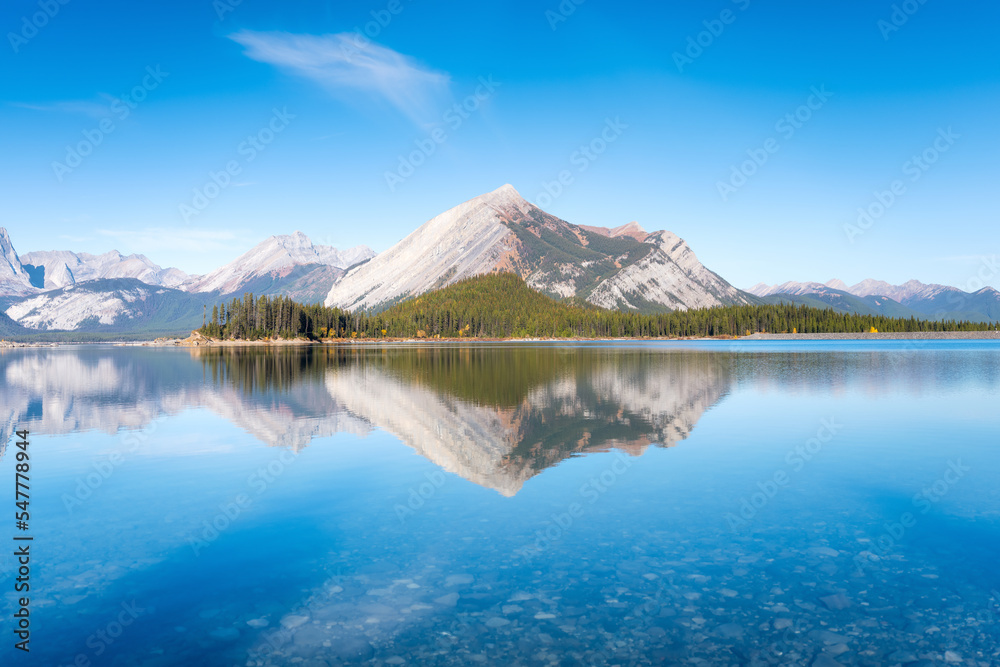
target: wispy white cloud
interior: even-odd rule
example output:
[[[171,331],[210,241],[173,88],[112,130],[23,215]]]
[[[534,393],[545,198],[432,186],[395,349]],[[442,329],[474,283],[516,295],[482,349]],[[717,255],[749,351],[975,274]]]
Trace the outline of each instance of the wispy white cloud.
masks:
[[[448,94],[450,79],[448,74],[428,69],[413,58],[368,40],[360,41],[355,33],[344,33],[318,36],[293,34],[282,32],[258,32],[245,30],[229,36],[232,40],[244,46],[246,55],[255,60],[283,68],[332,89],[346,89],[365,92],[373,96],[386,100],[417,123],[425,123],[440,115],[440,99]]]
[[[227,230],[208,230],[150,227],[145,229],[131,230],[101,229],[96,231],[99,236],[115,239],[121,248],[130,251],[148,253],[151,248],[161,251],[183,251],[187,253],[214,253],[222,250],[230,253],[235,241],[243,240],[237,233]]]
[[[84,100],[66,100],[46,103],[32,103],[10,102],[11,106],[35,111],[74,114],[80,114],[99,119],[110,116],[111,112],[110,104],[105,104]]]

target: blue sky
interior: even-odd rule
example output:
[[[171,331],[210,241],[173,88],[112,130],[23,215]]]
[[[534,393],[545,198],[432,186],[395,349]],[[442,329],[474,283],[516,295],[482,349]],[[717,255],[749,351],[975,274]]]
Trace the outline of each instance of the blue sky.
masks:
[[[999,252],[996,155],[1000,143],[1000,46],[994,37],[1000,6],[970,1],[885,2],[724,0],[680,3],[573,1],[446,3],[412,0],[340,3],[209,0],[143,3],[15,0],[0,10],[3,73],[0,225],[7,227],[17,250],[139,251],[160,264],[199,273],[214,269],[270,235],[301,230],[318,242],[344,247],[363,243],[383,251],[435,214],[507,182],[554,214],[576,224],[614,226],[635,220],[649,230],[668,228],[687,240],[703,262],[738,287],[792,280],[917,279],[974,288],[984,282],[1000,288],[1000,275],[984,261]]]

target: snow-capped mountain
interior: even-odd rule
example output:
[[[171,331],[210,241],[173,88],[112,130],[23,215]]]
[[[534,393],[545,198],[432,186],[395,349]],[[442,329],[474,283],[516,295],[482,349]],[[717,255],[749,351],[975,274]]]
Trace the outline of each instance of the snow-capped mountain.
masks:
[[[205,304],[200,296],[161,286],[152,286],[133,278],[98,279],[42,292],[22,299],[8,306],[3,313],[23,328],[41,331],[55,330],[128,332],[137,330],[160,331],[188,330],[201,324]]]
[[[607,308],[642,309],[684,309],[747,302],[749,297],[700,264],[685,242],[669,232],[646,233],[636,222],[613,229],[576,226],[551,215],[524,200],[510,184],[459,205],[431,219],[393,247],[350,271],[331,288],[325,304],[350,309],[379,307],[480,274],[505,271],[517,272],[531,287],[557,297],[577,297]]]
[[[824,297],[824,302],[836,306],[830,299],[838,295],[858,297],[875,307],[875,311],[896,316],[911,316],[895,307],[900,305],[912,312],[915,317],[935,319],[983,321],[1000,321],[1000,292],[990,287],[985,287],[975,292],[966,292],[956,287],[937,284],[926,284],[913,279],[897,286],[883,281],[868,279],[851,286],[836,278],[826,283],[808,282],[788,282],[776,285],[757,284],[746,291],[759,297],[768,297],[782,295]],[[879,311],[879,307],[889,307],[889,311]]]
[[[771,286],[763,283],[759,283],[748,289],[746,291],[757,296],[762,297],[778,294],[788,294],[797,295],[821,292],[830,289],[839,289],[842,291],[848,291],[842,288],[835,288],[821,283],[811,282],[800,282],[790,281],[785,283]]]
[[[189,278],[187,274],[176,268],[162,268],[140,253],[126,256],[115,250],[99,255],[66,251],[41,251],[25,253],[20,259],[32,277],[32,283],[35,287],[46,290],[60,288],[89,280],[100,279],[133,278],[149,285],[157,286],[176,287]]]
[[[0,295],[15,296],[29,294],[35,291],[32,287],[30,276],[14,248],[6,229],[0,226]]]
[[[181,289],[192,292],[218,292],[223,294],[236,293],[256,279],[265,276],[280,278],[288,276],[296,266],[319,265],[343,270],[376,256],[371,249],[363,245],[341,251],[329,246],[316,245],[302,232],[297,231],[290,235],[272,236],[228,264],[204,276],[196,276],[181,285]]]
[[[332,284],[342,277],[344,270],[375,255],[365,245],[343,251],[314,244],[302,233],[269,238],[233,262],[206,276],[190,276],[177,269],[163,269],[142,255],[124,256],[116,251],[96,255],[66,251],[40,251],[18,256],[5,229],[0,228],[0,296],[5,297],[0,332],[19,334],[26,330],[67,330],[93,332],[182,331],[201,325],[205,306],[230,293],[249,291],[259,294],[284,294],[296,300],[313,303],[323,299]]]

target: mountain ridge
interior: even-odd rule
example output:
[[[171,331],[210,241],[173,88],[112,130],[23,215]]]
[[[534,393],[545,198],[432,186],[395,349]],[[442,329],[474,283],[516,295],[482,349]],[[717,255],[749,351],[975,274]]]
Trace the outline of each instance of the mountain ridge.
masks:
[[[269,274],[287,274],[296,266],[312,264],[328,266],[345,270],[376,255],[368,246],[361,245],[341,251],[330,246],[316,245],[300,230],[288,235],[272,235],[232,261],[205,275],[193,277],[179,286],[186,292],[218,292],[223,294],[236,293],[254,278]]]
[[[825,283],[791,281],[776,285],[757,284],[746,291],[761,298],[788,296],[816,296],[824,298],[828,302],[833,297],[846,295],[862,299],[877,307],[888,305],[893,310],[895,304],[910,310],[917,316],[935,319],[964,319],[982,321],[1000,321],[1000,292],[991,287],[984,287],[974,292],[967,292],[956,287],[937,284],[928,284],[912,279],[900,285],[893,285],[887,282],[873,279],[867,279],[851,286],[836,278]],[[882,303],[879,299],[888,300]]]
[[[21,259],[28,273],[37,273],[37,277],[33,276],[32,285],[40,289],[57,289],[88,280],[99,279],[136,278],[149,285],[155,286],[176,287],[189,278],[188,274],[176,268],[162,268],[141,254],[123,255],[115,249],[98,255],[66,251],[35,251],[24,254]]]
[[[7,230],[0,226],[0,308],[10,320],[5,328],[52,329],[64,325],[75,329],[99,326],[109,328],[149,321],[149,304],[191,322],[198,304],[248,292],[260,295],[282,295],[307,304],[323,303],[347,309],[378,310],[473,276],[509,272],[517,275],[534,290],[557,299],[628,312],[651,313],[729,305],[790,302],[860,314],[945,320],[1000,321],[1000,293],[989,286],[975,292],[912,280],[898,286],[871,278],[851,286],[841,280],[773,285],[759,284],[743,292],[703,265],[684,240],[669,230],[646,231],[636,220],[616,226],[577,225],[561,219],[526,201],[511,184],[507,184],[454,206],[424,223],[381,255],[362,245],[344,250],[316,244],[300,231],[268,237],[240,256],[205,275],[189,275],[176,268],[162,268],[141,254],[124,255],[116,250],[95,254],[67,251],[34,251],[18,256]]]
[[[0,295],[20,295],[29,294],[33,291],[30,275],[24,267],[13,245],[6,228],[0,226],[0,289]]]
[[[509,184],[461,203],[424,223],[401,241],[363,265],[349,271],[330,291],[324,303],[342,308],[374,310],[475,275],[500,272],[514,272],[535,289],[557,298],[576,298],[607,308],[618,307],[630,310],[695,308],[734,303],[750,303],[749,297],[701,265],[682,239],[667,231],[648,233],[634,222],[614,228],[582,227],[562,220],[525,201],[513,186]]]

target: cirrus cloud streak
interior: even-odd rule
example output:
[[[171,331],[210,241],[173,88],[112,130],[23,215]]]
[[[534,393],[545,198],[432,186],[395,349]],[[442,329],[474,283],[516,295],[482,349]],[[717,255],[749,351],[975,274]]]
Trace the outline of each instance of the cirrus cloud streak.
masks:
[[[314,81],[332,90],[360,91],[388,102],[418,124],[424,124],[437,115],[441,98],[448,95],[450,79],[448,74],[431,70],[410,57],[366,39],[361,39],[355,32],[323,35],[293,34],[285,32],[260,32],[243,30],[228,37],[245,47],[245,55],[254,60],[272,65]]]

